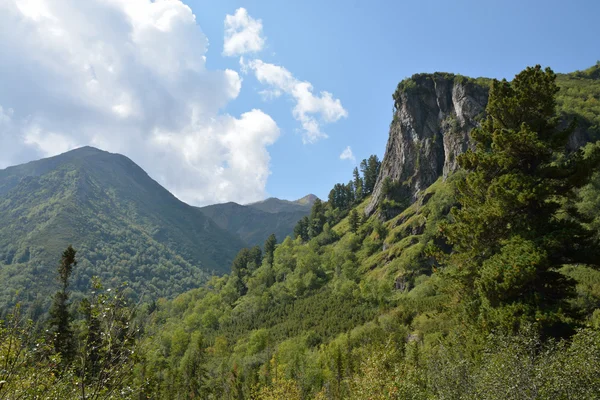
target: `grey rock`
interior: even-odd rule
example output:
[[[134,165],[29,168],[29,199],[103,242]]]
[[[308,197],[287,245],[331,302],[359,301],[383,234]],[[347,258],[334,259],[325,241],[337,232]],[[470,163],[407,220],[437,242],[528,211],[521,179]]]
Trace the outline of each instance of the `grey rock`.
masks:
[[[445,177],[451,172],[457,169],[457,156],[468,149],[471,130],[477,126],[477,122],[483,115],[487,103],[489,89],[466,78],[449,74],[436,74],[417,74],[411,78],[414,84],[408,89],[404,90],[396,100],[394,118],[390,127],[389,138],[379,176],[373,192],[372,198],[365,210],[366,215],[371,215],[382,200],[382,183],[388,176],[392,181],[403,184],[408,190],[411,201],[416,199],[419,193],[433,183],[441,176]]]

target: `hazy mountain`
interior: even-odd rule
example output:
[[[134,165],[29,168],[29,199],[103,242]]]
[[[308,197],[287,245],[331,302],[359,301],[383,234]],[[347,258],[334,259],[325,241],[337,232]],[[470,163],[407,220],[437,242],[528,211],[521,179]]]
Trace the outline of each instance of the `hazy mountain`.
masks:
[[[317,196],[310,194],[294,201],[283,200],[272,197],[262,201],[248,204],[247,206],[266,212],[272,213],[287,212],[304,211],[308,210],[309,211],[317,197]]]
[[[262,245],[268,236],[273,233],[280,242],[287,236],[292,234],[295,224],[303,217],[309,214],[316,197],[311,194],[295,201],[290,201],[273,198],[269,198],[263,201],[246,205],[242,205],[232,202],[207,206],[198,209],[211,219],[220,227],[238,236],[249,246]]]

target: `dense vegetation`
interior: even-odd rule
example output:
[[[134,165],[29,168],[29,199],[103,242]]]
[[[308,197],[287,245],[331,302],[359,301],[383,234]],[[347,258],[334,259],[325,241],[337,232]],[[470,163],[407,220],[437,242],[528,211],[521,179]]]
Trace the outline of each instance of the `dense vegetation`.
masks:
[[[583,71],[579,71],[569,74],[559,74],[557,77],[557,84],[561,89],[557,94],[556,100],[560,110],[563,115],[577,118],[579,127],[590,138],[597,139],[600,135],[600,61],[596,65]]]
[[[34,316],[48,309],[48,296],[55,288],[51,285],[56,255],[71,243],[80,253],[79,263],[73,274],[73,288],[77,293],[90,287],[92,276],[99,276],[105,284],[116,286],[123,282],[129,283],[126,295],[147,295],[151,298],[170,296],[198,286],[214,271],[221,272],[244,244],[237,237],[222,230],[194,208],[181,202],[149,177],[142,169],[125,157],[90,148],[82,148],[58,156],[0,170],[0,282],[0,309],[5,310],[18,301],[34,307],[30,309]]]
[[[137,358],[136,341],[139,331],[134,320],[134,308],[129,307],[121,290],[104,289],[99,280],[95,279],[87,294],[81,301],[72,302],[70,288],[72,274],[77,265],[76,251],[70,246],[63,252],[57,273],[60,286],[53,299],[50,319],[46,324],[47,330],[36,330],[30,321],[24,322],[19,306],[15,307],[0,324],[0,399],[123,399],[140,392],[140,384],[131,372]]]
[[[169,300],[161,299],[144,307],[132,321],[143,321],[143,330],[137,337],[136,357],[122,363],[131,368],[115,373],[125,391],[104,393],[104,398],[317,399],[596,399],[600,395],[600,279],[597,250],[600,237],[600,145],[590,142],[577,151],[571,151],[573,126],[564,120],[575,112],[565,111],[557,85],[571,79],[600,80],[597,67],[564,77],[538,67],[526,69],[510,82],[490,81],[490,100],[481,126],[473,133],[475,148],[459,157],[460,170],[422,191],[415,202],[408,204],[396,182],[388,182],[378,211],[368,218],[363,215],[380,166],[376,156],[363,161],[350,183],[334,185],[327,202],[315,201],[310,214],[296,226],[294,238],[288,237],[278,244],[273,235],[263,245],[242,249],[232,261],[230,274],[213,277],[205,284]],[[13,397],[14,387],[34,393],[42,387],[34,382],[36,371],[55,371],[56,346],[43,356],[30,343],[18,342],[23,355],[13,376],[1,377],[0,396]],[[99,383],[95,377],[85,381],[84,364],[72,362],[40,384],[66,389],[79,390],[83,382]],[[81,302],[80,322],[72,327],[81,344],[95,341],[89,309],[93,299]],[[17,325],[5,324],[1,344],[25,336]],[[0,345],[6,355],[16,347]],[[594,119],[575,113],[586,124]],[[109,363],[97,370],[112,371]]]
[[[594,265],[596,211],[592,211],[598,198],[597,176],[586,184],[598,161],[596,147],[589,145],[584,152],[566,152],[570,131],[561,129],[555,114],[555,75],[534,67],[523,72],[512,82],[492,82],[486,120],[473,136],[479,146],[459,159],[463,170],[423,191],[418,201],[386,221],[385,200],[376,216],[364,219],[365,196],[357,198],[354,182],[334,186],[327,203],[316,202],[310,215],[298,224],[295,240],[288,238],[275,249],[272,263],[258,248],[244,250],[233,263],[231,275],[213,279],[208,285],[161,304],[153,317],[158,328],[146,341],[148,370],[153,377],[152,393],[159,398],[171,393],[188,394],[190,390],[180,383],[186,372],[181,361],[195,336],[202,335],[204,345],[204,396],[220,398],[458,398],[592,398],[600,386],[597,376],[600,347],[599,337],[600,275]],[[402,204],[391,182],[386,201]],[[356,174],[365,185],[365,175]]]

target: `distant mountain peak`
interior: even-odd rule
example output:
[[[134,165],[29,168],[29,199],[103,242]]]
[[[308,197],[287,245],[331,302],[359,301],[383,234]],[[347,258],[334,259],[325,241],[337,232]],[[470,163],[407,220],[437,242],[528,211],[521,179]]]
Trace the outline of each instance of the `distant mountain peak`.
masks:
[[[297,200],[293,201],[293,203],[304,205],[308,205],[312,206],[312,205],[318,197],[316,195],[312,194],[309,194]]]

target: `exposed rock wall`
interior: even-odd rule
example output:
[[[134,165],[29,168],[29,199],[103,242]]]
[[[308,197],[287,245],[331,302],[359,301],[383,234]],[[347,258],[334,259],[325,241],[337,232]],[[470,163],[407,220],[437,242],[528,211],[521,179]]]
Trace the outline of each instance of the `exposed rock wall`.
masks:
[[[373,214],[383,197],[382,188],[384,180],[389,177],[393,182],[403,184],[413,199],[423,190],[433,183],[441,176],[445,176],[457,168],[457,156],[467,150],[469,143],[469,134],[483,114],[488,100],[488,88],[477,84],[472,80],[459,76],[437,73],[414,75],[397,93],[394,117],[391,127],[385,154],[371,200],[365,211],[368,214]]]

